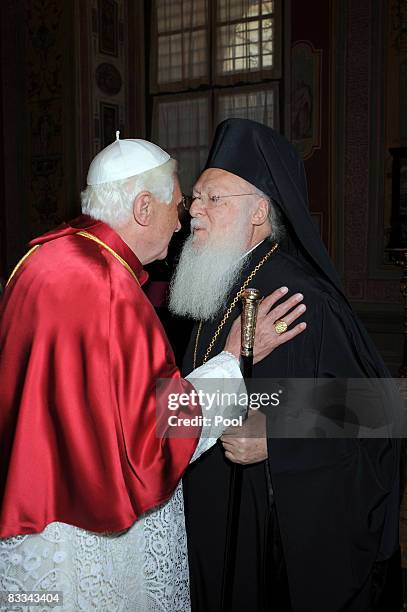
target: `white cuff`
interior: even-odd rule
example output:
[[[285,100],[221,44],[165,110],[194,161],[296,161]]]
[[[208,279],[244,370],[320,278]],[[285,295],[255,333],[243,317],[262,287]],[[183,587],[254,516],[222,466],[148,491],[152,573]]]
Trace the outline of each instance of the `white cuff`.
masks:
[[[238,379],[243,377],[240,369],[239,360],[232,354],[226,351],[223,351],[212,358],[205,364],[192,371],[185,379],[214,378],[234,378]]]
[[[205,395],[209,400],[201,404],[202,414],[205,419],[202,429],[201,436],[191,462],[195,460],[203,453],[211,448],[229,425],[226,419],[242,417],[245,412],[245,407],[236,403],[234,398],[238,398],[242,394],[246,394],[246,388],[239,365],[238,359],[230,353],[223,351],[211,359],[205,364],[195,369],[186,377],[193,385],[197,391]],[[221,402],[216,404],[216,411],[211,409],[210,398],[222,398]],[[222,423],[215,423],[215,413],[222,418]]]

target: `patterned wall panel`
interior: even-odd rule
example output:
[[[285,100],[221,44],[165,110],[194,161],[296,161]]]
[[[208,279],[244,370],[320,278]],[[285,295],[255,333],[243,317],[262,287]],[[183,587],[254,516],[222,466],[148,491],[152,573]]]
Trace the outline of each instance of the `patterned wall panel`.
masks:
[[[369,30],[370,8],[368,2],[358,0],[349,3],[347,61],[345,66],[346,80],[346,113],[347,121],[345,131],[346,146],[345,151],[345,224],[344,231],[345,277],[350,297],[360,296],[367,268],[368,188],[369,169],[367,162],[369,158],[369,70],[370,48]]]
[[[126,105],[128,84],[126,80],[128,56],[128,33],[124,26],[126,6],[125,0],[92,0],[91,38],[92,42],[90,53],[90,67],[92,78],[92,98],[93,132],[92,153],[96,154],[99,150],[111,143],[115,138],[115,131],[119,129],[124,137],[124,133],[128,110]]]
[[[386,142],[384,138],[385,122],[385,72],[383,68],[388,4],[385,0],[314,0],[306,3],[292,0],[292,60],[291,133],[303,154],[308,180],[311,210],[326,244],[343,279],[346,293],[354,304],[392,370],[397,371],[401,357],[401,324],[399,271],[385,262],[384,195]],[[383,333],[384,317],[387,334]]]
[[[12,268],[16,261],[26,250],[26,241],[80,212],[79,191],[83,187],[91,157],[112,140],[116,129],[121,129],[123,137],[143,137],[145,133],[144,118],[144,0],[5,0],[0,5],[2,19],[0,43],[2,63],[1,84],[3,113],[2,124],[7,151],[2,168],[7,214],[3,216],[2,247],[5,252],[4,275]]]
[[[341,207],[342,227],[338,227],[338,243],[342,248],[343,273],[345,288],[349,298],[362,306],[379,308],[382,303],[396,312],[401,301],[398,270],[387,264],[385,257],[385,241],[384,211],[385,203],[384,186],[386,169],[385,114],[384,104],[386,83],[384,67],[384,52],[386,41],[386,17],[387,3],[382,0],[353,0],[346,3],[345,33],[346,41],[344,59],[344,101],[342,134],[338,130],[339,154],[343,156],[342,174],[337,176],[343,187],[343,200],[338,200],[337,205]]]
[[[309,41],[296,41],[292,48],[291,63],[292,84],[291,89],[292,98],[291,103],[291,140],[304,160],[310,159],[315,149],[321,149],[321,87],[322,65],[322,50],[316,50]]]
[[[25,186],[28,210],[30,235],[36,235],[59,223],[77,209],[74,192],[71,186],[75,185],[75,175],[74,150],[68,128],[72,135],[71,119],[74,113],[73,103],[74,97],[74,82],[69,55],[66,51],[71,45],[73,29],[73,14],[68,3],[56,0],[27,0],[24,4],[24,55],[26,59],[24,69],[25,134],[26,164],[25,172],[26,180]]]
[[[80,170],[80,184],[84,185],[88,165],[94,155],[114,140],[116,130],[120,130],[122,138],[145,136],[144,113],[145,91],[144,43],[144,0],[90,0],[78,12],[80,39],[78,50],[79,79],[80,85],[81,131],[82,137],[86,142]]]
[[[5,197],[5,177],[3,172],[0,172],[0,287],[5,283],[7,260],[6,233],[7,222],[6,220]],[[3,144],[4,140],[3,118],[4,114],[3,101],[2,96],[0,96],[0,168],[4,168],[5,164],[4,155],[4,148]],[[4,13],[0,11],[0,34],[3,30]],[[0,84],[3,84],[3,73],[4,69],[2,64],[0,64]]]
[[[390,148],[396,148],[407,145],[407,0],[391,0],[388,5],[386,19],[384,68],[386,79],[384,102],[385,108],[385,126],[384,137],[386,153],[384,179],[384,209],[380,220],[383,231],[385,243],[389,241],[392,193],[392,163],[393,159],[389,151]],[[388,262],[387,256],[381,263]]]
[[[310,208],[328,250],[332,253],[332,201],[330,191],[330,142],[331,134],[329,128],[331,104],[330,88],[331,70],[330,60],[331,52],[330,23],[330,1],[322,0],[311,0],[305,3],[300,0],[292,0],[291,36],[292,40],[291,61],[291,139],[304,159],[308,182]]]

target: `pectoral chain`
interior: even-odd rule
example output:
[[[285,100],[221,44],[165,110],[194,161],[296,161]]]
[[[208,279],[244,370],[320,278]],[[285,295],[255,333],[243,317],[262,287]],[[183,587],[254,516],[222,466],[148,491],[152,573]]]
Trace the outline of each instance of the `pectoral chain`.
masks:
[[[238,291],[232,301],[225,313],[216,330],[207,348],[201,365],[205,364],[225,324],[239,300],[241,296],[259,270],[277,249],[279,245],[276,243],[260,261],[248,276]],[[197,332],[194,349],[193,366],[194,370],[196,367],[198,345],[201,332],[203,325],[203,321],[200,321]]]

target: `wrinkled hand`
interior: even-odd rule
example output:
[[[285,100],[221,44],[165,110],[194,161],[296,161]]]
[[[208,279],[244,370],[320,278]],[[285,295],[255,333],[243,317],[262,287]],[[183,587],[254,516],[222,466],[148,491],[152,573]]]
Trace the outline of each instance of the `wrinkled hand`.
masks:
[[[298,319],[306,310],[305,304],[299,304],[303,299],[303,295],[299,293],[292,296],[277,306],[273,308],[274,304],[278,301],[287,293],[288,289],[284,287],[275,291],[263,299],[259,305],[254,345],[254,353],[253,362],[256,363],[262,360],[274,350],[278,346],[290,340],[305,330],[306,326],[305,322],[300,323],[283,333],[277,334],[274,328],[274,324],[277,320],[282,319],[286,322],[288,326]],[[241,332],[241,317],[238,317],[234,322],[229,333],[224,349],[239,358],[240,354]]]
[[[256,463],[263,461],[268,457],[266,430],[266,418],[264,414],[260,412],[251,410],[247,419],[241,427],[234,427],[228,428],[221,438],[221,442],[225,451],[225,457],[234,463],[244,465]]]

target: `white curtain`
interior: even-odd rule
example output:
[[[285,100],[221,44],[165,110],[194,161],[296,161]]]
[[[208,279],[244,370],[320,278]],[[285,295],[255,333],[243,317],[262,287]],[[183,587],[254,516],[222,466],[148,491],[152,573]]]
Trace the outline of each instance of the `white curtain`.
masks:
[[[227,118],[232,117],[251,119],[277,129],[279,128],[278,97],[278,84],[272,84],[270,88],[257,90],[251,89],[245,91],[244,89],[236,90],[221,90],[217,97],[217,107],[216,124]]]
[[[170,153],[178,162],[182,190],[189,195],[196,179],[199,175],[206,160],[210,136],[209,131],[209,96],[194,96],[184,99],[176,97],[162,99],[158,97],[155,101],[154,111],[153,140]]]
[[[175,88],[182,89],[209,82],[208,15],[208,0],[153,0],[153,27],[152,34],[153,38],[152,71],[152,82],[154,91],[167,91]]]

